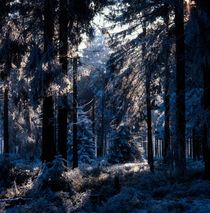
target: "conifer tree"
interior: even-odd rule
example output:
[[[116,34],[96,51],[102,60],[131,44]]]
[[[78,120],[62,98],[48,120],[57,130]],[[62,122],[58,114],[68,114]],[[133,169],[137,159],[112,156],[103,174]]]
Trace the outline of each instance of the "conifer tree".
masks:
[[[56,149],[55,137],[54,118],[54,103],[52,94],[48,94],[48,92],[44,90],[43,107],[43,112],[42,139],[42,161],[46,161],[48,162],[53,161],[55,155]],[[44,53],[45,53],[48,64],[48,68],[52,73],[52,68],[50,64],[53,56],[52,55],[53,46],[54,24],[54,1],[52,0],[45,0],[44,5]]]
[[[175,173],[178,175],[184,175],[185,171],[186,164],[185,153],[185,98],[185,58],[184,27],[184,13],[183,0],[176,0],[175,9],[175,23],[176,45],[176,143],[174,149],[175,147]]]
[[[68,16],[68,7],[67,0],[63,0],[65,1],[60,1],[59,10],[59,43],[60,41],[59,56],[60,62],[62,69],[62,71],[65,76],[67,75],[68,63],[68,59],[67,55],[68,51],[68,21],[69,23]],[[68,112],[67,105],[67,98],[66,93],[64,96],[60,98],[60,103],[58,111],[58,151],[62,156],[62,158],[67,159],[67,116]]]

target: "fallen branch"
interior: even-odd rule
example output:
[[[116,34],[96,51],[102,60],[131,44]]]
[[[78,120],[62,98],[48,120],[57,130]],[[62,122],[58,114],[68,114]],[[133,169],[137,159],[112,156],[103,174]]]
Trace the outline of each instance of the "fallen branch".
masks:
[[[0,203],[4,202],[9,204],[12,205],[21,205],[28,201],[31,201],[33,199],[31,198],[14,198],[10,199],[2,199],[1,198]]]

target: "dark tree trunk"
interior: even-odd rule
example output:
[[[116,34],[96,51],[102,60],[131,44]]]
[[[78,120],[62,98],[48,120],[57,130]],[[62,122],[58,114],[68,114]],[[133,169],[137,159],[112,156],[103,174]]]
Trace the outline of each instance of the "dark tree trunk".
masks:
[[[3,74],[3,79],[5,82],[4,100],[4,153],[7,154],[11,151],[11,147],[9,147],[9,114],[8,110],[9,100],[8,96],[9,88],[9,83],[8,76],[10,72],[12,63],[12,52],[9,39],[9,33],[8,31],[7,38],[7,42],[5,54],[6,56],[5,67],[5,71]]]
[[[73,58],[73,168],[77,168],[78,166],[78,148],[77,131],[77,58]]]
[[[155,137],[155,156],[158,157],[159,157],[159,149],[158,144],[159,146],[158,141],[158,137]]]
[[[96,144],[95,133],[95,122],[96,124],[95,119],[95,97],[93,97],[92,108],[92,125],[93,139],[95,148],[96,148]],[[97,153],[97,152],[95,149],[95,158]]]
[[[183,0],[176,0],[175,11],[175,22],[176,44],[176,133],[175,156],[175,171],[176,175],[180,175],[180,176],[184,175],[185,171],[186,164],[185,151],[185,54],[184,33],[184,23],[183,4]]]
[[[107,152],[107,136],[105,132],[104,135],[104,147],[103,156],[106,156]]]
[[[146,118],[147,124],[147,128],[148,146],[148,162],[150,166],[150,169],[153,173],[154,171],[154,166],[153,153],[153,149],[152,132],[152,123],[151,110],[150,93],[151,74],[150,70],[146,70],[146,98],[147,120]]]
[[[190,146],[190,156],[193,160],[193,144],[192,137],[190,137],[190,142],[189,140]]]
[[[203,140],[202,147],[205,166],[205,177],[210,180],[210,141],[209,137],[210,133],[210,122],[209,124],[210,118],[210,75],[209,71],[210,69],[210,65],[208,60],[209,54],[209,48],[205,45],[208,45],[209,41],[209,35],[208,24],[206,24],[204,20],[203,24],[200,20],[200,36],[199,37],[201,49],[201,53],[202,57],[206,57],[203,66],[203,96],[203,107],[204,111],[203,120]],[[204,12],[205,12],[209,19],[210,17],[210,8],[208,5],[208,1],[204,0],[196,0],[196,4],[200,7],[197,13],[199,18],[201,21]]]
[[[152,132],[152,130],[151,105],[150,89],[151,77],[151,72],[146,65],[144,67],[146,78],[146,104],[147,116],[146,120],[147,124],[147,137],[148,141],[147,145],[148,153],[148,163],[152,172],[154,172],[154,167],[153,150]],[[144,63],[146,63],[146,57],[145,59],[146,51],[145,43],[143,43],[142,46],[142,56]],[[147,21],[143,20],[143,36],[145,39],[146,35],[146,22]]]
[[[208,1],[206,0],[195,0],[196,3],[202,10],[206,12],[209,17],[210,17],[210,8],[208,4]]]
[[[63,159],[67,160],[67,109],[65,108],[61,108],[61,106],[59,106],[58,113],[58,151],[60,155],[61,155]],[[62,105],[67,105],[67,97],[63,97],[62,103],[64,104]]]
[[[170,98],[168,92],[169,82],[168,84],[169,80],[167,76],[166,78],[165,93],[164,103],[165,107],[165,118],[164,135],[164,160],[167,161],[168,156],[169,152],[170,142],[170,119],[169,121],[170,117],[170,104],[169,100]],[[166,72],[168,72],[167,70]]]
[[[53,160],[56,150],[55,136],[54,119],[54,105],[53,98],[50,94],[50,96],[44,92],[43,105],[43,116],[42,137],[42,159],[43,163],[45,161],[49,162]],[[44,11],[44,52],[47,53],[48,57],[47,57],[49,62],[50,61],[52,56],[51,55],[52,41],[53,43],[54,28],[53,7],[53,1],[49,0],[45,0]],[[50,67],[48,64],[48,69],[50,69]]]
[[[6,85],[4,93],[4,153],[7,154],[9,153],[9,138],[8,123],[8,86]]]
[[[165,66],[165,80],[164,97],[165,117],[164,135],[164,143],[163,147],[164,147],[163,151],[164,161],[167,162],[168,160],[169,151],[170,145],[170,103],[169,86],[170,77],[169,62],[169,54],[170,56],[169,44],[166,43],[166,49]],[[168,32],[169,18],[168,9],[168,5],[165,6],[167,7],[166,9],[167,13],[165,18],[165,22],[167,29],[167,34]],[[169,39],[168,35],[167,38]]]
[[[208,179],[210,179],[210,145],[208,143],[208,135],[209,133],[207,125],[205,123],[204,128],[204,146],[203,144],[204,148],[203,147],[204,151],[204,155],[205,169],[205,177]]]
[[[92,127],[93,137],[93,141],[95,141],[95,98],[93,98],[92,107]]]
[[[98,133],[97,146],[97,157],[102,157],[104,152],[103,153],[104,147],[104,95],[103,93],[101,99],[100,120],[100,125]]]
[[[192,138],[193,152],[193,160],[196,161],[197,159],[197,150],[198,152],[197,147],[197,139],[196,132],[195,128],[193,128],[192,133]]]
[[[201,148],[200,137],[198,137],[197,144],[197,160],[200,161]]]
[[[102,155],[100,156],[103,156],[104,152],[103,153],[105,143],[104,145],[104,91],[103,89],[102,99],[102,103],[101,118],[101,147]]]
[[[209,121],[210,119],[210,76],[209,72],[210,68],[209,63],[206,58],[206,62],[203,69],[203,75],[204,91],[203,98],[204,116],[205,116],[204,131],[203,147],[204,153],[205,171],[205,177],[208,179],[210,179],[210,138],[209,140],[210,129],[209,125],[210,125]]]
[[[67,76],[68,58],[67,60],[68,42],[68,37],[67,33],[68,27],[68,19],[67,4],[67,0],[62,0],[64,1],[60,1],[59,22],[60,29],[59,30],[60,47],[59,52],[60,58],[60,62],[62,69],[63,74]],[[59,106],[58,113],[58,151],[60,155],[61,153],[62,158],[66,160],[67,158],[67,113],[68,115],[67,108],[67,97],[65,94],[62,98],[61,96],[61,102]]]
[[[53,161],[55,155],[56,149],[55,139],[54,130],[54,121],[53,102],[53,97],[51,96],[47,97],[45,97],[43,103],[43,118],[42,141],[42,159],[43,163],[45,161],[49,162]]]

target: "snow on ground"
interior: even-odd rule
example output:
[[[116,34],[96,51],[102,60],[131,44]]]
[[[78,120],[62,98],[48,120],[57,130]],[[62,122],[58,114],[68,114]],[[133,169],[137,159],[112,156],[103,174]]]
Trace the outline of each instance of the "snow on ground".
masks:
[[[160,170],[153,174],[149,172],[149,168],[146,161],[113,165],[109,164],[105,161],[96,162],[92,165],[82,165],[76,169],[65,168],[61,161],[57,159],[50,168],[42,166],[40,162],[26,162],[19,160],[10,159],[4,169],[4,175],[0,174],[2,179],[6,180],[4,176],[8,178],[7,182],[0,181],[0,199],[20,197],[29,197],[33,199],[24,203],[17,203],[13,205],[10,203],[0,202],[0,213],[16,212],[38,213],[81,212],[122,213],[130,212],[137,213],[181,212],[194,213],[206,213],[210,212],[210,181],[202,179],[201,163],[188,163],[188,173],[185,177],[177,179],[168,175],[165,171]],[[5,164],[6,162],[0,159],[0,164]],[[0,165],[0,172],[3,167],[4,166]]]

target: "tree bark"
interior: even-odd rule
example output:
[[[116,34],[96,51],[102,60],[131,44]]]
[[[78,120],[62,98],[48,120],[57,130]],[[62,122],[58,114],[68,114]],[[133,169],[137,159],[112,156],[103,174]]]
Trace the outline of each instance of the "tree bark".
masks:
[[[104,94],[103,94],[102,93],[101,101],[100,116],[100,123],[98,131],[97,147],[97,157],[102,157],[104,153],[103,151],[104,149]],[[103,91],[104,89],[104,84],[103,86]],[[104,93],[104,90],[103,92]]]
[[[73,58],[73,168],[77,168],[78,166],[78,148],[77,131],[77,99],[77,58]]]
[[[95,98],[94,96],[92,103],[92,126],[93,138],[94,143],[95,141]]]
[[[50,162],[54,160],[54,157],[56,152],[56,148],[54,131],[54,121],[53,102],[53,97],[51,96],[47,97],[44,97],[43,104],[43,120],[42,139],[42,161]]]
[[[43,116],[42,137],[42,155],[41,157],[43,162],[45,161],[49,162],[53,161],[56,151],[55,135],[54,120],[54,109],[53,104],[54,106],[53,97],[50,95],[46,94],[46,92],[44,92],[43,105]],[[53,5],[53,1],[49,0],[45,0],[44,9],[44,52],[49,54],[46,55],[50,55],[51,50],[53,41],[54,30]],[[47,60],[51,60],[51,56],[47,58],[49,59]],[[49,64],[47,68],[50,68]]]
[[[8,86],[6,85],[4,93],[4,153],[7,154],[9,153],[9,138],[8,123]]]
[[[150,93],[150,88],[151,76],[151,72],[150,70],[146,70],[146,98],[147,120],[146,118],[147,124],[147,128],[148,146],[148,162],[150,166],[150,169],[153,173],[154,171],[154,166],[153,153],[153,149],[152,132],[152,121],[151,110]]]
[[[189,140],[190,146],[190,156],[193,160],[193,144],[192,137],[190,137],[190,142]]]
[[[175,11],[175,22],[176,44],[176,138],[175,151],[175,171],[176,175],[180,176],[184,175],[185,171],[186,164],[185,151],[185,54],[184,33],[184,21],[183,4],[183,0],[176,0]]]
[[[150,90],[151,76],[151,72],[146,65],[144,67],[146,78],[146,106],[147,116],[146,120],[147,124],[147,137],[148,141],[147,145],[148,151],[148,163],[150,167],[150,171],[153,172],[154,172],[154,167],[153,150],[152,132],[151,109],[151,103]],[[144,62],[145,63],[146,63],[146,57],[145,59],[146,51],[145,43],[143,43],[142,46],[142,58]],[[146,35],[146,22],[147,21],[143,20],[143,36],[145,39]]]
[[[210,116],[210,77],[209,73],[210,67],[207,58],[203,68],[203,78],[204,90],[203,99],[204,117],[205,115],[204,122],[204,132],[203,147],[204,153],[205,171],[205,177],[208,179],[210,179],[210,138],[209,140],[210,130],[209,124]]]
[[[6,56],[5,67],[5,71],[3,75],[3,78],[5,82],[4,100],[4,153],[7,154],[11,151],[9,145],[9,114],[8,110],[9,100],[8,94],[9,90],[9,83],[8,76],[10,72],[12,63],[12,50],[10,44],[9,37],[9,33],[8,31],[7,38],[7,43],[5,52]]]
[[[167,162],[168,160],[169,151],[170,145],[170,104],[169,85],[170,78],[169,61],[169,54],[170,56],[169,44],[166,43],[166,48],[165,67],[165,79],[164,98],[165,116],[164,136],[164,143],[163,148],[164,146],[163,153],[164,161]],[[165,18],[165,22],[167,30],[167,37],[169,40],[168,33],[169,18],[168,9],[168,5],[166,5],[166,9],[167,13]]]
[[[159,156],[159,146],[157,145],[159,145],[158,141],[158,137],[156,135],[155,140],[155,157],[158,158]]]
[[[60,46],[59,50],[60,62],[62,69],[63,74],[67,76],[68,61],[67,57],[68,45],[68,37],[67,33],[68,29],[68,21],[67,0],[62,0],[64,1],[60,1],[59,18],[59,25],[60,27],[59,32]],[[62,158],[66,160],[67,158],[67,118],[68,114],[67,105],[67,97],[65,94],[62,98],[61,96],[61,102],[58,108],[58,151],[60,155],[61,153]]]
[[[193,128],[192,133],[192,137],[193,151],[193,160],[196,161],[197,159],[197,151],[198,153],[197,147],[198,149],[197,144],[197,139],[196,132],[195,128]]]
[[[209,75],[210,65],[208,60],[209,54],[209,48],[206,46],[209,42],[209,36],[208,38],[209,33],[208,28],[208,24],[205,23],[209,21],[206,19],[208,21],[203,20],[202,17],[204,12],[205,13],[206,11],[207,18],[210,18],[210,8],[208,5],[208,1],[204,0],[196,0],[196,4],[200,7],[198,10],[197,14],[200,21],[199,25],[200,29],[200,34],[199,38],[200,42],[200,46],[202,47],[200,51],[202,51],[202,57],[206,57],[202,68],[203,74],[203,141],[202,145],[204,161],[205,165],[205,178],[210,179],[210,141],[209,137],[210,133],[210,122],[209,124],[210,116],[210,73]],[[203,21],[204,22],[201,22],[201,18]]]

